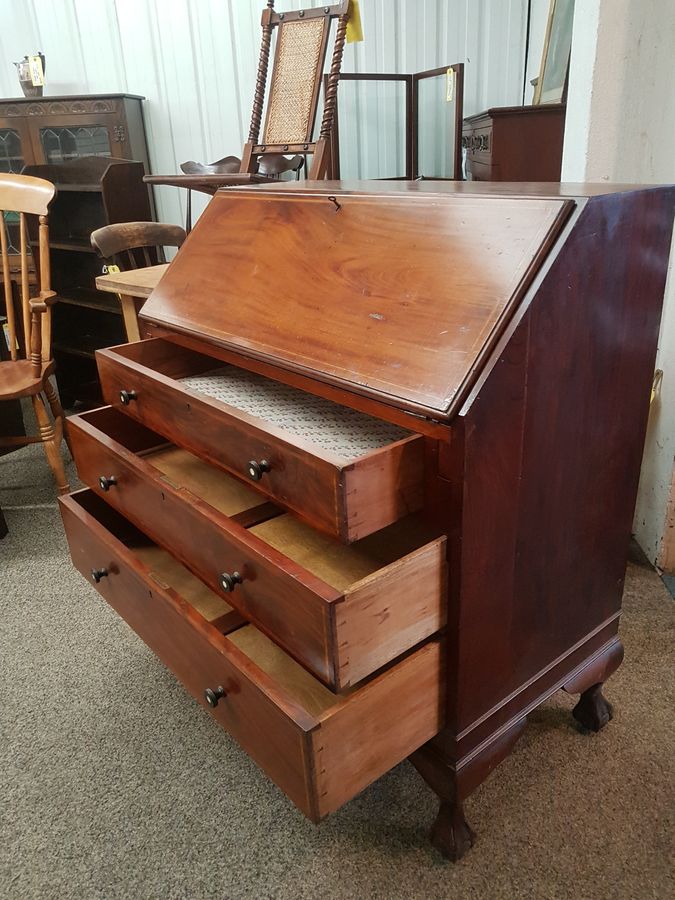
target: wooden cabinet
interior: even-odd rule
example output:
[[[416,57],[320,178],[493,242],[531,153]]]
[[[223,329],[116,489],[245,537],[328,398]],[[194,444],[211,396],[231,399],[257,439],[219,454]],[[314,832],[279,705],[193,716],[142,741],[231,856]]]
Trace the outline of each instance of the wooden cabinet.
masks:
[[[462,149],[465,156],[466,178],[478,181],[532,182],[560,182],[565,116],[565,106],[560,104],[531,106],[493,108],[465,119],[462,134]]]
[[[147,146],[143,122],[142,96],[122,94],[84,95],[0,99],[0,172],[20,173],[25,165],[61,164],[69,160],[92,155],[140,161],[149,172]]]
[[[146,186],[136,184],[149,169],[141,96],[124,94],[103,94],[0,99],[0,172],[34,174],[57,183],[59,190],[51,211],[53,262],[53,285],[69,309],[60,304],[55,313],[57,378],[64,401],[69,405],[78,400],[96,403],[98,390],[93,349],[125,340],[116,304],[95,290],[94,279],[102,267],[89,244],[91,229],[113,222],[154,218],[153,199]],[[105,188],[103,175],[109,163],[118,160],[134,160],[138,165],[120,180],[121,171],[116,171]],[[11,218],[5,221],[9,238],[10,265],[18,264],[18,222]],[[79,175],[68,166],[97,157],[101,165],[89,162]]]
[[[57,380],[63,405],[70,408],[78,401],[91,405],[99,404],[101,398],[94,356],[96,349],[124,342],[126,335],[120,307],[115,296],[97,291],[94,278],[101,273],[102,262],[90,243],[91,231],[110,223],[151,220],[152,216],[148,187],[143,183],[144,168],[142,163],[96,156],[69,159],[66,163],[26,166],[23,173],[51,180],[58,188],[50,209],[51,281],[59,299],[53,309],[53,354],[57,364]]]
[[[529,184],[526,191],[462,182],[317,182],[217,193],[140,313],[143,341],[98,352],[106,406],[71,419],[76,467],[87,488],[60,502],[74,564],[209,711],[307,816],[317,822],[408,756],[441,800],[432,841],[453,860],[469,849],[474,835],[464,819],[462,802],[509,752],[532,710],[560,689],[581,695],[572,715],[588,730],[599,730],[612,716],[601,688],[623,659],[618,631],[624,571],[641,458],[672,230],[675,189]]]

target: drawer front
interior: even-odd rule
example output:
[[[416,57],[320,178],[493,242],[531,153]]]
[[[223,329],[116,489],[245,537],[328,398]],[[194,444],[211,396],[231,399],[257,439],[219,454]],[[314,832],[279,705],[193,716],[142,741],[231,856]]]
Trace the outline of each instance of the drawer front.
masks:
[[[325,683],[333,684],[336,676],[331,660],[331,599],[338,599],[339,593],[326,587],[249,533],[246,529],[183,489],[177,489],[157,470],[109,439],[106,447],[106,435],[88,423],[83,417],[73,416],[69,421],[73,453],[80,479],[154,540],[166,548],[216,592],[224,596],[220,578],[223,573],[239,572],[243,579],[227,597],[227,601],[268,634]],[[115,483],[103,491],[99,480],[101,476],[115,479]]]
[[[476,160],[488,165],[491,164],[492,150],[492,142],[493,136],[491,127],[487,128],[477,129],[468,134],[465,134],[462,139],[462,146],[467,151],[467,155],[470,160]]]
[[[439,732],[443,724],[443,655],[440,643],[434,639],[364,686],[313,711],[303,705],[303,693],[289,693],[288,686],[297,676],[282,682],[263,658],[256,660],[239,649],[236,630],[229,637],[218,632],[175,589],[157,580],[125,541],[114,513],[88,490],[58,499],[74,564],[92,584],[91,570],[98,572],[97,590],[184,684],[188,691],[206,707],[205,690],[225,692],[211,713],[303,812],[315,821],[332,812]],[[149,685],[148,694],[157,703],[155,685]],[[305,680],[311,677],[299,669]]]
[[[220,722],[267,773],[302,810],[310,808],[310,797],[303,760],[306,742],[305,735],[237,665],[234,649],[229,649],[226,639],[204,621],[192,607],[144,571],[132,553],[95,518],[70,497],[58,499],[74,566],[92,583],[92,570],[109,572],[95,585],[100,594],[174,673],[196,700],[206,707],[204,692],[208,688],[214,690],[222,685],[227,692],[226,702],[219,703],[215,711]],[[157,703],[155,685],[148,685],[148,695]]]
[[[70,417],[69,424],[74,457],[80,478],[112,507],[168,551],[332,690],[344,691],[441,629],[446,621],[446,538],[436,538],[412,551],[403,546],[390,564],[380,563],[373,574],[354,573],[352,586],[338,591],[292,558],[313,535],[305,525],[298,533],[289,529],[270,543],[269,533],[259,535],[181,486],[174,484],[150,462],[152,455],[138,455],[142,447],[149,448],[158,437],[110,408]],[[290,519],[288,515],[274,519],[278,509],[264,503],[239,514],[250,527],[276,519],[267,526]],[[231,477],[214,469],[208,486],[214,491],[224,481],[236,484]],[[230,593],[223,590],[221,576],[237,572],[241,579]],[[318,536],[318,548],[328,543],[329,557],[335,552],[332,543]],[[357,554],[357,549],[345,548],[342,554]],[[116,433],[125,446],[113,438]]]
[[[424,474],[423,443],[421,436],[415,435],[349,462],[319,451],[311,443],[289,440],[282,430],[270,425],[261,426],[261,421],[182,387],[179,381],[125,358],[119,351],[107,350],[96,353],[104,398],[108,403],[212,463],[245,479],[251,478],[251,462],[257,463],[255,489],[301,516],[308,523],[347,542],[359,539],[422,507]],[[125,407],[121,396],[133,398]]]

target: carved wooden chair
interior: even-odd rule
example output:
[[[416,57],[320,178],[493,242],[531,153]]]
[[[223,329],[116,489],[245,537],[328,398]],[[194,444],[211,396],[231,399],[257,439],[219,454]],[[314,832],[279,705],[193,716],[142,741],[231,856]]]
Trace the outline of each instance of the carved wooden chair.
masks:
[[[122,271],[160,264],[165,261],[163,247],[180,248],[186,238],[186,232],[181,226],[145,221],[112,224],[95,230],[90,237],[92,246],[107,263],[117,265]],[[144,299],[121,294],[119,295],[128,341],[141,340],[137,317]]]
[[[348,0],[320,7],[282,12],[274,12],[274,0],[267,0],[267,6],[262,15],[262,40],[249,133],[237,172],[192,172],[188,174],[169,176],[154,175],[144,177],[147,183],[179,186],[213,194],[218,188],[266,182],[279,176],[268,165],[268,158],[293,154],[305,159],[312,156],[309,179],[326,178],[330,163],[330,139],[350,5]],[[333,19],[338,19],[318,139],[313,141],[314,129],[324,64]],[[268,93],[267,88],[271,45],[274,29],[277,29],[275,54]],[[260,136],[266,93],[268,94],[262,141]]]
[[[1,265],[10,359],[0,362],[0,402],[30,397],[39,429],[39,436],[0,437],[0,447],[20,446],[31,443],[43,443],[48,461],[54,475],[59,492],[64,493],[69,490],[60,449],[63,437],[68,441],[64,414],[55,389],[50,380],[55,368],[51,355],[51,308],[57,297],[50,287],[50,266],[48,220],[48,207],[55,193],[55,187],[51,182],[31,176],[0,174],[0,231]],[[20,251],[19,296],[16,305],[11,276],[7,234],[4,219],[6,213],[18,215]],[[29,220],[34,216],[38,240],[38,286],[30,282]],[[38,296],[30,298],[31,288]],[[53,422],[47,410],[47,405],[51,410]]]

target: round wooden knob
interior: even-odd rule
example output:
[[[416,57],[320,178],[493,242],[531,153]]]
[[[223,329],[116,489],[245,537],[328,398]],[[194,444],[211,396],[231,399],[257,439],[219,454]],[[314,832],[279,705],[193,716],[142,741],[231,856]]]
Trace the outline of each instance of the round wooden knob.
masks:
[[[265,472],[269,472],[271,468],[268,462],[265,460],[258,461],[254,460],[250,460],[247,465],[248,474],[250,478],[255,481],[260,481]]]
[[[123,405],[128,406],[130,402],[137,399],[137,393],[133,390],[129,391],[125,390],[121,390],[119,394],[120,401]]]
[[[91,576],[94,582],[98,584],[103,577],[107,577],[109,573],[107,569],[103,568],[97,569],[91,569]]]
[[[204,692],[205,701],[210,708],[215,708],[218,704],[220,699],[226,697],[226,692],[222,686],[219,686],[214,690],[210,688],[206,688]]]
[[[100,475],[99,478],[99,485],[102,491],[107,492],[110,488],[112,486],[117,484],[117,480],[115,476],[104,476]]]
[[[222,573],[220,576],[220,584],[223,590],[229,593],[233,591],[237,585],[243,583],[243,577],[236,571],[231,574],[227,573]]]

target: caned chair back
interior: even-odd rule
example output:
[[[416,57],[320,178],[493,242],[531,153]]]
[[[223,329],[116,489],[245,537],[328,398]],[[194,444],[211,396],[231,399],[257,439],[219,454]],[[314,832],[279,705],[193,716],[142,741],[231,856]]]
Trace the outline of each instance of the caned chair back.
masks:
[[[269,0],[262,16],[262,41],[248,141],[244,149],[240,172],[253,172],[266,154],[292,153],[313,156],[309,178],[324,178],[327,166],[328,143],[333,122],[336,95],[349,13],[349,0],[329,5],[285,12],[274,12],[274,0]],[[312,141],[324,64],[329,40],[332,19],[338,20],[321,125],[317,141]],[[277,28],[275,53],[269,87],[262,140],[260,134],[267,87],[270,51],[273,32]]]
[[[40,361],[47,362],[51,357],[51,312],[45,301],[51,298],[48,217],[48,208],[56,189],[51,182],[37,177],[0,173],[0,264],[8,330],[10,359],[17,360],[22,355],[33,358],[37,370]],[[10,270],[10,241],[8,232],[10,228],[18,234],[19,264]],[[38,237],[38,279],[35,285],[34,269],[31,265],[30,233]],[[19,309],[15,308],[12,286],[12,281],[19,282]],[[34,311],[42,312],[41,316],[31,316]],[[16,237],[13,237],[12,244],[16,247]]]
[[[127,222],[112,224],[95,230],[91,235],[91,244],[103,258],[114,262],[124,271],[157,264],[164,261],[162,247],[181,247],[186,237],[186,231],[179,226],[152,222]]]

